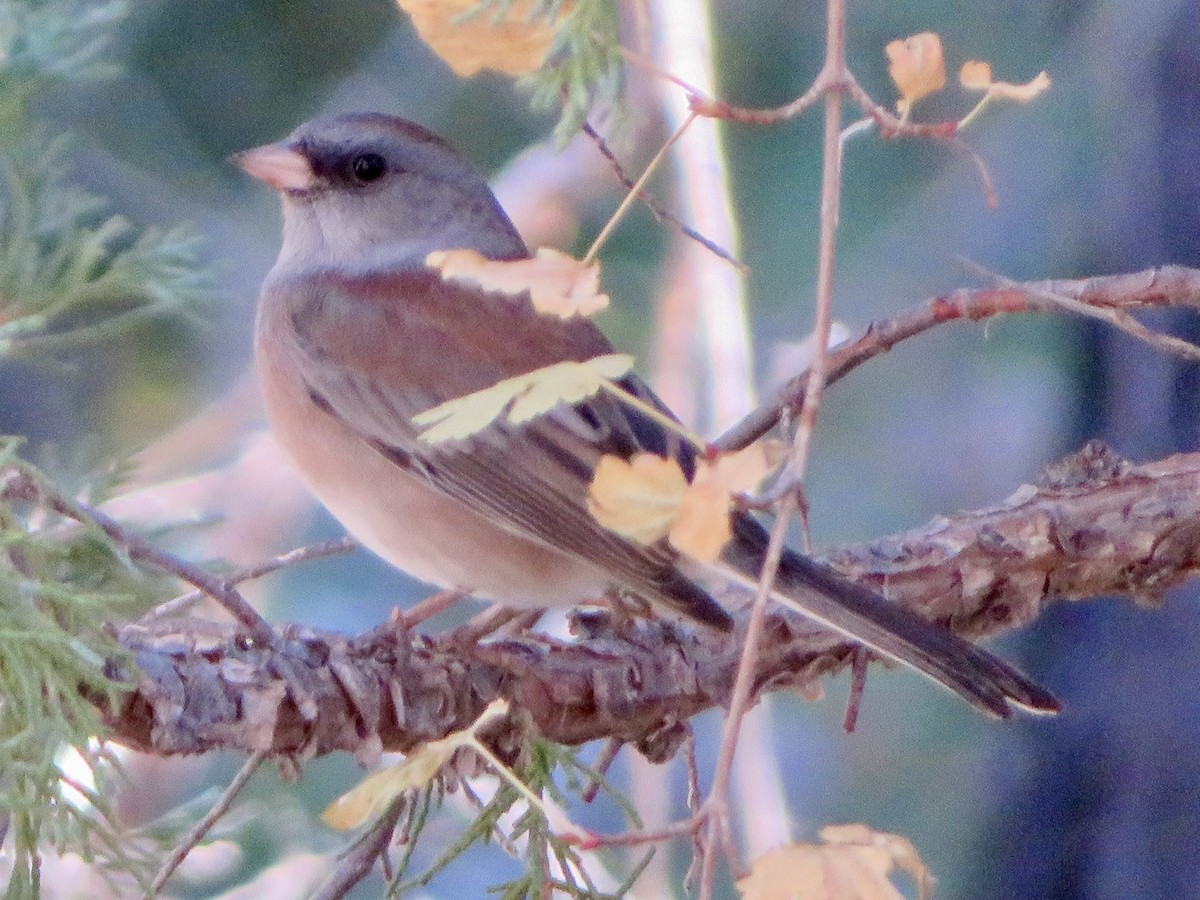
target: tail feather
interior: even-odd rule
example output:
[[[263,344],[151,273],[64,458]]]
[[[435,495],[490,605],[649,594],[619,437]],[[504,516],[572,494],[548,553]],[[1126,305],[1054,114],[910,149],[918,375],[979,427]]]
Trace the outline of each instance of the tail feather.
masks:
[[[802,555],[785,551],[775,581],[775,597],[808,617],[897,662],[909,666],[962,697],[982,712],[1007,718],[1013,704],[1033,713],[1053,714],[1061,708],[1055,697],[1004,661],[981,648],[887,600],[875,592]],[[757,583],[768,537],[756,521],[739,515],[735,524],[735,538],[723,558],[742,581]]]

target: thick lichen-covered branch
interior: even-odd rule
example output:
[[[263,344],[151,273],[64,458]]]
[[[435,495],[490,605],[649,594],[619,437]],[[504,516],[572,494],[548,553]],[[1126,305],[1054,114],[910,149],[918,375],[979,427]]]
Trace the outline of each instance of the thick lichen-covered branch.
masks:
[[[571,642],[533,634],[474,643],[455,633],[427,636],[383,629],[358,638],[285,625],[273,646],[249,643],[231,627],[191,620],[118,629],[119,641],[136,659],[142,673],[127,669],[117,676],[134,682],[134,690],[107,722],[116,739],[159,754],[198,753],[224,748],[304,758],[345,750],[369,761],[382,750],[403,750],[467,726],[491,699],[502,695],[527,714],[545,738],[569,745],[604,737],[634,744],[651,759],[669,758],[679,744],[688,717],[727,702],[740,648],[737,635],[723,636],[662,622],[632,622],[603,613],[579,613]],[[1119,594],[1146,603],[1200,570],[1200,454],[1182,455],[1136,467],[1098,445],[1090,445],[996,507],[946,518],[866,546],[839,548],[827,558],[848,574],[880,588],[892,599],[975,639],[1030,623],[1049,602]],[[843,639],[794,617],[775,612],[766,630],[756,679],[757,691],[790,688],[811,693],[820,677],[850,665],[855,648]]]

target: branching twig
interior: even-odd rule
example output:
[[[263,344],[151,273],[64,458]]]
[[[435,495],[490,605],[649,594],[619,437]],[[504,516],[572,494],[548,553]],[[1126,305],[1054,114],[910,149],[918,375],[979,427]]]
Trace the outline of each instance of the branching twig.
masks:
[[[352,551],[360,545],[352,537],[342,537],[298,548],[237,571],[225,579],[229,585],[237,585],[249,580],[253,580],[300,562],[319,559]],[[181,595],[163,603],[147,613],[141,620],[144,624],[184,612],[208,594],[201,590],[196,590]]]
[[[1073,297],[1029,284],[1022,285],[989,270],[969,260],[962,260],[963,265],[972,273],[1007,288],[1024,291],[1033,302],[1050,311],[1060,310],[1103,321],[1160,351],[1195,362],[1200,361],[1200,346],[1150,329],[1131,317],[1125,310],[1118,308],[1092,306]]]
[[[118,522],[96,509],[59,493],[37,479],[33,471],[19,464],[12,464],[0,480],[0,495],[6,499],[42,502],[61,515],[98,528],[118,547],[132,559],[173,575],[203,591],[217,601],[245,627],[251,640],[260,642],[273,640],[274,634],[264,619],[227,580],[211,574],[191,563],[163,551],[141,538],[125,530]]]
[[[841,127],[842,85],[845,73],[845,0],[828,0],[825,62],[816,83],[824,83],[825,111],[815,321],[809,383],[799,413],[792,451],[782,476],[794,489],[787,490],[777,508],[755,599],[746,629],[743,651],[724,727],[712,787],[703,809],[708,816],[700,871],[699,898],[706,900],[712,896],[718,838],[729,853],[732,843],[727,836],[728,818],[726,799],[738,737],[745,714],[749,709],[768,603],[791,518],[797,505],[827,374],[827,350],[832,325],[833,283],[841,188]]]
[[[695,118],[694,115],[687,118],[670,136],[647,165],[641,176],[630,188],[626,197],[601,229],[587,252],[582,259],[582,263],[586,265],[594,261],[601,247],[634,202],[641,196],[646,182],[658,167],[670,149],[686,132]]]
[[[1047,280],[971,290],[960,290],[948,296],[935,297],[894,317],[872,323],[860,337],[829,352],[827,385],[837,381],[862,364],[890,350],[895,344],[951,321],[968,320],[977,321],[997,315],[1045,311],[1044,294],[1068,298],[1092,308],[1130,310],[1153,308],[1186,308],[1200,310],[1200,269],[1170,266],[1135,273],[1084,279]],[[749,414],[712,443],[719,451],[732,451],[745,447],[774,427],[785,410],[796,410],[802,404],[810,376],[807,370],[788,381],[777,393],[775,398]]]
[[[680,220],[673,214],[659,205],[656,200],[645,191],[638,189],[635,194],[658,221],[676,229],[687,238],[694,241],[719,258],[728,263],[744,274],[749,273],[749,266],[735,258],[726,250]],[[593,142],[600,154],[608,161],[620,183],[628,190],[633,191],[636,187],[634,180],[629,177],[603,137],[595,130],[591,124],[585,121],[582,126],[582,130]]]

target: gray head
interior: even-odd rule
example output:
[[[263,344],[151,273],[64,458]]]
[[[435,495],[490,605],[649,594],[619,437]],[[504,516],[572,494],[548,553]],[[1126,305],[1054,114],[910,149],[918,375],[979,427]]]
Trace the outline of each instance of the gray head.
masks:
[[[285,141],[240,153],[234,159],[247,172],[276,188],[284,199],[284,240],[276,271],[286,267],[287,274],[329,268],[355,272],[376,267],[419,265],[431,250],[471,248],[491,258],[512,258],[526,255],[522,241],[479,172],[439,136],[407,120],[380,114],[360,113],[315,120],[298,127]]]

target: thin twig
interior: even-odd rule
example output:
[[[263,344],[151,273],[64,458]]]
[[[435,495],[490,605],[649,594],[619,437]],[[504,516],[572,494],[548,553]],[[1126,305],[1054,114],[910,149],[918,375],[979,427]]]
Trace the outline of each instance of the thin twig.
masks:
[[[704,821],[704,813],[651,830],[628,831],[617,834],[606,834],[589,832],[586,848],[590,850],[602,847],[629,847],[662,842],[679,837],[694,834]]]
[[[227,580],[230,585],[235,585],[259,578],[296,563],[323,558],[349,552],[359,547],[358,542],[351,537],[343,537],[294,549],[242,569],[229,576]],[[181,612],[209,594],[201,590],[195,590],[176,597],[163,603],[146,613],[140,620],[144,623],[149,623]]]
[[[952,321],[977,321],[998,315],[1046,311],[1047,303],[1034,301],[1041,292],[1048,292],[1099,309],[1181,308],[1200,309],[1200,269],[1169,266],[1132,273],[1086,279],[1057,279],[970,290],[962,289],[949,295],[934,297],[893,317],[871,323],[857,340],[846,342],[830,352],[826,385],[836,382],[867,361],[891,350],[897,343]],[[790,379],[777,393],[774,399],[751,412],[714,441],[711,447],[720,452],[732,452],[749,445],[776,425],[785,411],[798,409],[803,402],[810,375],[807,370]]]
[[[119,523],[97,509],[63,495],[41,482],[32,470],[19,463],[11,463],[9,476],[3,483],[3,495],[32,500],[39,498],[56,512],[74,520],[97,527],[133,560],[143,562],[193,585],[215,599],[247,629],[249,637],[259,643],[270,644],[274,639],[274,632],[265,620],[226,579],[220,578],[189,562],[159,549],[143,539],[126,531]]]
[[[749,267],[713,241],[683,222],[669,211],[658,205],[657,201],[644,190],[636,189],[636,195],[659,222],[673,227],[686,237],[694,241],[719,258],[728,263],[744,274],[749,274]],[[585,121],[582,127],[583,132],[591,139],[603,157],[608,161],[620,183],[629,191],[635,191],[636,187],[634,180],[630,179],[617,158],[605,140],[590,123]]]
[[[1105,322],[1158,350],[1178,356],[1193,362],[1200,361],[1200,347],[1190,342],[1148,328],[1121,309],[1096,307],[1054,291],[1012,281],[970,260],[960,259],[961,264],[970,272],[978,277],[984,278],[1004,287],[1024,290],[1028,295],[1051,309],[1059,309]]]
[[[206,815],[199,820],[166,859],[154,878],[149,896],[153,897],[160,893],[165,883],[186,857],[199,843],[211,829],[216,822],[228,811],[233,802],[268,755],[266,751],[256,751],[249,756],[239,771]]]
[[[685,762],[687,777],[687,789],[686,804],[693,817],[699,813],[701,808],[701,795],[699,783],[699,773],[696,756],[696,740],[694,730],[689,726],[684,738],[682,749]]]
[[[790,519],[795,503],[795,495],[790,494],[783,497],[772,529],[756,595],[743,639],[743,648],[725,722],[712,786],[702,811],[708,836],[703,848],[699,897],[703,900],[712,897],[718,820],[725,815],[725,806],[739,728],[750,701],[756,659],[765,621],[770,590],[781,558]]]
[[[494,603],[470,619],[467,623],[455,630],[454,635],[456,641],[462,645],[469,645],[477,643],[487,636],[492,634],[515,619],[523,615],[522,611]]]
[[[771,109],[754,110],[735,106],[726,102],[694,92],[689,94],[689,104],[692,110],[701,115],[744,123],[765,126],[776,125],[799,116],[812,106],[830,87],[828,69],[823,69],[805,92],[794,100],[782,106]]]
[[[670,136],[648,164],[640,177],[630,189],[625,198],[605,224],[582,259],[584,265],[590,264],[595,258],[603,244],[641,193],[645,184],[661,163],[670,149],[686,132],[696,117],[691,114]]]
[[[868,665],[870,661],[870,652],[864,647],[860,646],[855,648],[851,657],[851,682],[845,715],[843,721],[843,730],[849,734],[855,731],[868,676]]]
[[[599,756],[591,768],[593,772],[584,790],[581,794],[581,799],[586,803],[593,802],[601,786],[605,775],[624,745],[624,741],[617,738],[610,738],[603,744]]]
[[[469,595],[465,592],[452,589],[444,589],[427,597],[410,607],[398,616],[394,625],[400,629],[405,630],[413,628],[418,624],[441,613]]]
[[[848,69],[843,66],[837,74],[826,66],[802,96],[779,107],[764,109],[748,109],[711,98],[689,89],[689,101],[692,109],[700,115],[760,126],[773,126],[797,117],[813,106],[818,98],[830,92],[839,92],[852,100],[867,114],[867,118],[855,122],[838,136],[841,141],[866,129],[867,122],[873,124],[884,139],[914,138],[944,140],[970,158],[978,173],[987,205],[992,209],[998,205],[995,189],[985,161],[959,134],[959,122],[916,123],[899,117],[871,97]]]
[[[638,52],[618,45],[617,52],[632,64],[679,87],[691,97],[707,98],[706,94],[701,90],[673,73],[665,70],[648,57]]]
[[[351,889],[370,874],[377,860],[383,853],[407,804],[404,797],[399,797],[341,859],[337,867],[309,900],[339,900],[347,895]]]
[[[514,859],[519,859],[521,855],[518,847],[514,841],[510,839],[503,829],[500,820],[495,820],[491,826],[491,837],[506,855]],[[472,809],[477,818],[486,814],[487,806],[472,787],[469,779],[464,778],[459,783],[459,790],[463,798]]]
[[[842,85],[846,79],[844,0],[828,0],[825,63],[815,83],[826,85],[815,326],[813,335],[814,349],[809,378],[786,472],[796,486],[801,486],[825,383],[828,342],[832,324],[833,279],[841,184],[841,125]],[[730,842],[722,830],[727,826],[726,800],[739,729],[750,703],[760,637],[789,522],[797,506],[797,492],[789,491],[782,498],[770,538],[745,636],[744,648],[722,737],[712,788],[704,807],[708,818],[699,887],[700,900],[711,898],[714,886],[717,842],[730,853]]]

